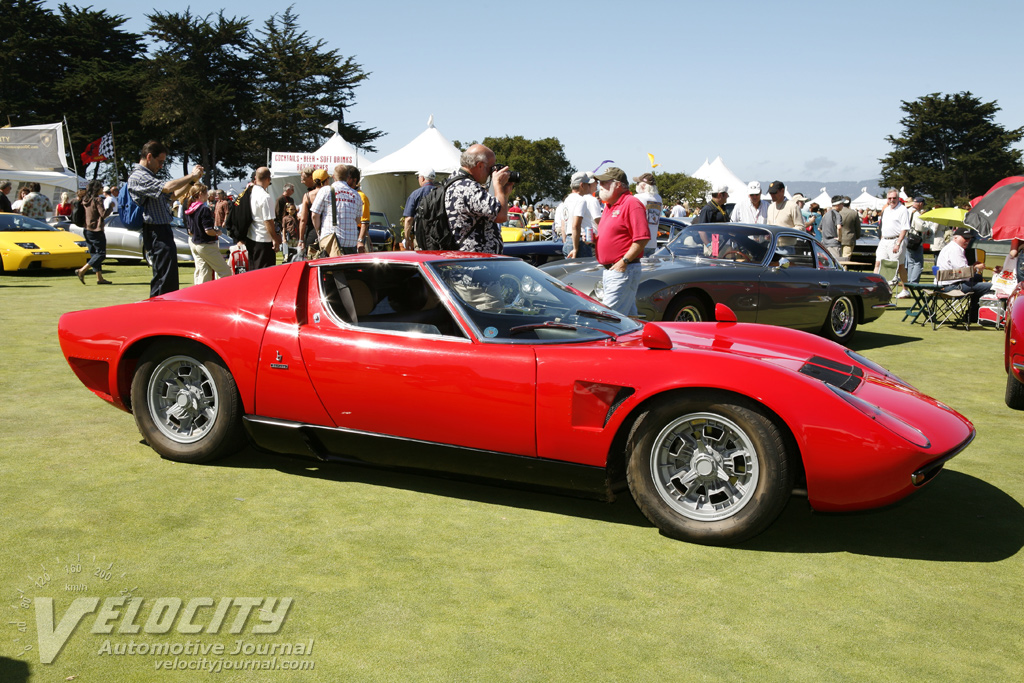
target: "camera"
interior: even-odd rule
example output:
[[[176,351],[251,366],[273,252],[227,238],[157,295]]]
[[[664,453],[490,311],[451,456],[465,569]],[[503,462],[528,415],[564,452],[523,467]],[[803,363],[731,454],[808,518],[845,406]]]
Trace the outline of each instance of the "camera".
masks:
[[[510,183],[516,183],[520,182],[521,176],[520,172],[514,171],[510,171],[508,181]]]

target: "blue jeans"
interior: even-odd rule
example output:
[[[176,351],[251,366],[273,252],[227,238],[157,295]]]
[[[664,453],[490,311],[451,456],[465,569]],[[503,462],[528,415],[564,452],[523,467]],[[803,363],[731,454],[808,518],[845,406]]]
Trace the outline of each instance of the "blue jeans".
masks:
[[[606,269],[603,273],[604,305],[624,315],[635,316],[639,313],[636,304],[636,298],[641,276],[641,263],[631,263],[626,268],[625,274],[611,269]]]
[[[924,258],[923,245],[913,250],[907,248],[906,255],[906,266],[908,274],[908,281],[915,284],[919,283],[923,268]]]
[[[588,258],[593,256],[592,247],[585,243],[581,242],[575,258]],[[563,244],[562,250],[563,254],[567,259],[572,249],[572,241],[568,241]]]
[[[95,272],[99,273],[101,264],[106,259],[106,239],[104,231],[83,230],[83,235],[88,247],[90,258],[87,265],[91,267]]]

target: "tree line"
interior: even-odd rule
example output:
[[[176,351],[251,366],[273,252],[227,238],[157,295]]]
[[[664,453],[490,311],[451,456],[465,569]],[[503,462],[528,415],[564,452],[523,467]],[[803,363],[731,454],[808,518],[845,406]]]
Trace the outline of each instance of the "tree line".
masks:
[[[62,3],[52,12],[39,0],[8,0],[0,5],[0,24],[6,32],[0,48],[0,118],[13,126],[55,122],[67,118],[71,147],[67,152],[77,158],[86,145],[113,129],[119,165],[116,175],[123,179],[145,141],[154,138],[167,144],[184,168],[200,162],[208,171],[213,186],[224,179],[245,177],[251,169],[265,164],[267,150],[317,149],[330,134],[324,123],[339,120],[339,133],[352,144],[371,153],[383,132],[345,119],[345,112],[355,103],[355,90],[370,74],[351,57],[344,57],[301,29],[292,5],[255,26],[249,17],[228,17],[222,11],[205,15],[160,10],[146,15],[149,27],[140,35],[124,29],[127,17]],[[113,166],[105,174],[112,180]],[[79,160],[79,174],[86,174]]]

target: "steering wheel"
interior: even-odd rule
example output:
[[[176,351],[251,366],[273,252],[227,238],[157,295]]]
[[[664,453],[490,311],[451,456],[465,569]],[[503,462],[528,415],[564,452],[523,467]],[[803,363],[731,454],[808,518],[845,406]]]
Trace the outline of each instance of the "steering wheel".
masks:
[[[745,262],[750,260],[750,256],[744,252],[738,249],[730,249],[719,255],[720,259],[731,259],[738,262]]]

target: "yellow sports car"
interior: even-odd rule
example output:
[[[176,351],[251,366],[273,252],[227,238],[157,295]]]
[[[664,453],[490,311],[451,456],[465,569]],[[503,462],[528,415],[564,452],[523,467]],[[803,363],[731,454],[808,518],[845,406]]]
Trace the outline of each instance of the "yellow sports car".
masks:
[[[0,256],[3,272],[43,268],[63,269],[80,268],[86,263],[89,257],[86,241],[70,232],[65,231],[38,220],[20,215],[3,213],[0,217]]]

